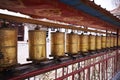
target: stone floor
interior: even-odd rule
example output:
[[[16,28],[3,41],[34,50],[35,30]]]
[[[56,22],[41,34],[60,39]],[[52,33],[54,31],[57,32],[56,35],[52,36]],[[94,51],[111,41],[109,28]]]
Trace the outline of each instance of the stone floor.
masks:
[[[113,80],[120,80],[120,72],[119,72],[115,75],[116,76],[111,79]]]

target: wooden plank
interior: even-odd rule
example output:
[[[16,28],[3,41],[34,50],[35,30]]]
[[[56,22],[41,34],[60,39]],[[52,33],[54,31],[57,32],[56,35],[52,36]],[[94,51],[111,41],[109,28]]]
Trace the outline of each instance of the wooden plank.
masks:
[[[67,29],[78,30],[85,31],[98,33],[102,33],[106,34],[106,32],[99,31],[95,30],[91,30],[78,27],[66,25],[54,23],[46,22],[33,19],[25,18],[13,16],[10,15],[0,14],[0,18],[3,19],[10,20],[18,22],[29,23],[39,25],[43,25],[43,27],[50,28],[63,28]]]

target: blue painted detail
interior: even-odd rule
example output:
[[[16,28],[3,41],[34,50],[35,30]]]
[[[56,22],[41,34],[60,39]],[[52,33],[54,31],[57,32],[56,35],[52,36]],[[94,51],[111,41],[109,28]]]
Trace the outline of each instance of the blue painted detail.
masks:
[[[119,26],[120,26],[120,23],[110,18],[110,17],[103,14],[97,10],[91,7],[90,7],[83,3],[79,0],[59,0],[62,2],[75,8],[79,10],[83,10],[82,11],[91,15],[99,18],[114,25]]]
[[[62,2],[69,5],[73,6],[77,4],[81,3],[80,0],[59,0]]]

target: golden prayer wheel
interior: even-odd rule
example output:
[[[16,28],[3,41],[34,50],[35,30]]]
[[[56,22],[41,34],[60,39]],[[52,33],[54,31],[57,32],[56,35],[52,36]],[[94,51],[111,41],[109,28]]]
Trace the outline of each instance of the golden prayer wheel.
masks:
[[[69,53],[70,49],[69,51],[69,42],[70,44],[69,37],[70,39],[69,34],[66,34],[66,44],[65,48],[66,46],[66,51],[64,52]]]
[[[101,42],[102,44],[101,36],[96,36],[96,49],[99,50],[102,48]]]
[[[120,37],[119,35],[118,42],[118,46],[120,46]]]
[[[88,52],[89,44],[88,39],[89,39],[88,35],[86,35],[82,34],[81,37],[81,52],[84,52],[82,53],[87,52]]]
[[[46,31],[40,30],[30,30],[29,33],[29,58],[33,60],[42,60],[46,59]]]
[[[96,49],[95,40],[96,40],[96,36],[95,35],[91,35],[90,33],[89,38],[89,50],[92,51]]]
[[[0,68],[4,68],[16,65],[17,63],[17,30],[16,29],[8,28],[0,28],[0,52],[2,52],[3,57],[4,58],[0,59]]]
[[[54,56],[60,56],[58,57],[63,56],[65,55],[65,43],[64,45],[65,41],[65,34],[61,32],[54,32],[56,33],[51,33],[51,54]]]
[[[70,34],[69,35],[69,52],[72,54],[77,54],[78,52],[78,40],[79,36],[76,34],[72,33]]]
[[[113,47],[114,45],[114,39],[112,35],[110,38],[110,47]]]
[[[102,36],[102,49],[106,48],[106,36]]]
[[[117,36],[114,36],[114,47],[117,46]]]
[[[106,47],[109,48],[110,48],[110,43],[111,45],[110,40],[110,36],[107,36],[106,42],[107,41]]]
[[[81,52],[81,35],[79,35],[78,38],[78,52]]]

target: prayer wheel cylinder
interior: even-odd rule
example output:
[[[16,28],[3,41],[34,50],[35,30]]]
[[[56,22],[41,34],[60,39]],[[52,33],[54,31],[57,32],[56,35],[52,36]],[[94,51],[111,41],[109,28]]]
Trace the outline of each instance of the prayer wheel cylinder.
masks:
[[[111,45],[110,40],[110,36],[107,36],[107,41],[106,39],[107,43],[106,47],[109,48],[110,48],[110,43]]]
[[[110,47],[113,47],[114,45],[114,39],[112,35],[110,38]]]
[[[115,36],[113,36],[113,48],[115,45]]]
[[[120,46],[120,37],[119,35],[118,42],[118,46]]]
[[[2,52],[3,56],[2,60],[1,58],[0,61],[0,68],[4,68],[16,65],[17,63],[17,30],[12,28],[0,28],[0,52]]]
[[[51,37],[51,54],[54,54],[54,44],[53,39],[54,41],[54,36],[52,32]]]
[[[116,37],[115,46],[117,46],[117,35]]]
[[[79,35],[78,38],[78,52],[81,52],[81,35]]]
[[[88,35],[81,34],[81,52],[84,52],[82,53],[87,52],[88,52],[89,45],[88,38],[89,38]]]
[[[65,52],[65,43],[64,45],[65,41],[65,34],[61,32],[54,32],[56,33],[51,33],[51,54],[54,56],[60,56],[58,57],[62,56],[66,55],[64,54]]]
[[[114,36],[114,47],[118,46],[117,45],[117,36]]]
[[[69,35],[69,52],[72,54],[77,54],[78,52],[78,40],[79,36],[76,34],[72,33],[70,34]]]
[[[46,59],[46,31],[40,30],[30,30],[29,33],[29,58],[35,60],[42,60]]]
[[[106,47],[106,36],[102,36],[102,49],[105,49]]]
[[[102,43],[101,36],[96,36],[96,49],[99,50],[102,48],[101,41]]]
[[[91,35],[90,33],[89,38],[89,50],[92,51],[96,49],[95,43],[96,37],[95,35]]]
[[[69,43],[70,43],[69,38],[70,38],[68,33],[67,35],[66,33],[66,53],[70,53],[69,50],[70,52],[69,47],[70,46]]]

